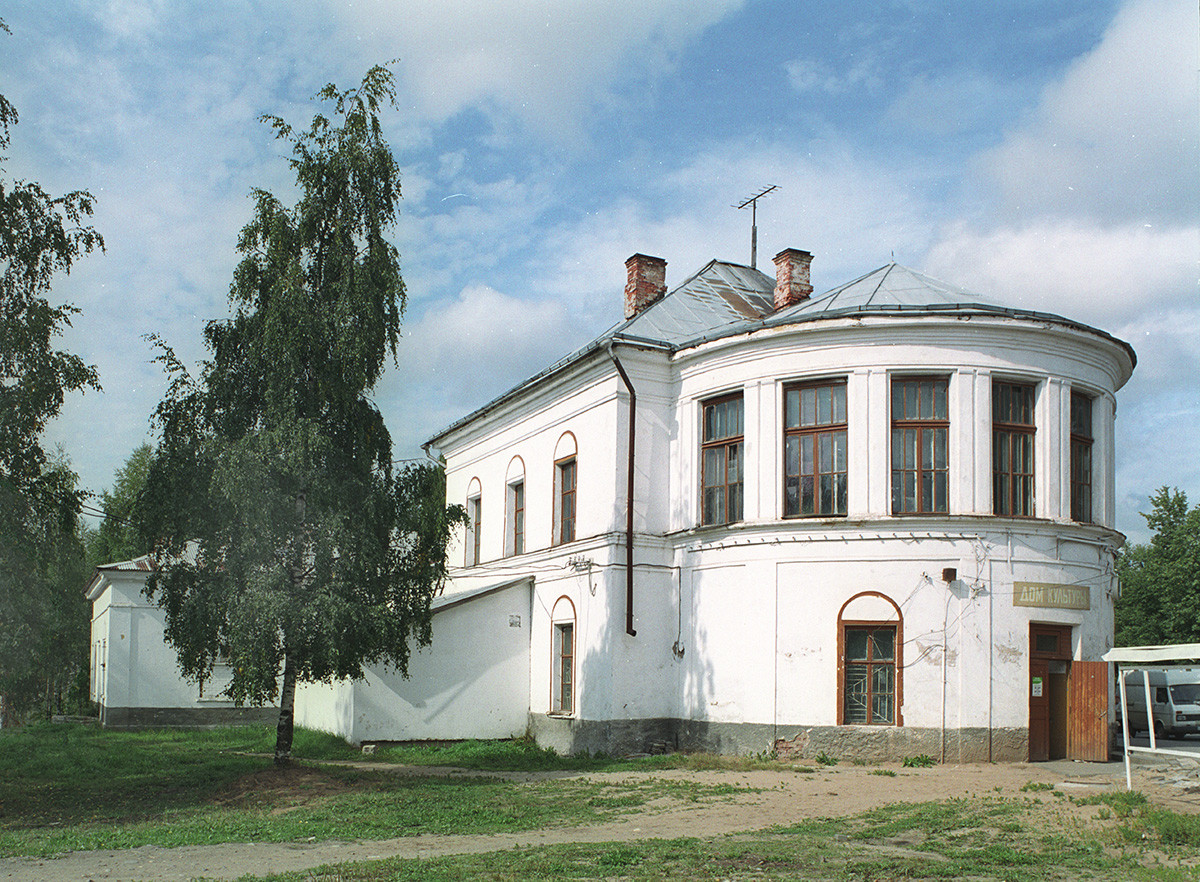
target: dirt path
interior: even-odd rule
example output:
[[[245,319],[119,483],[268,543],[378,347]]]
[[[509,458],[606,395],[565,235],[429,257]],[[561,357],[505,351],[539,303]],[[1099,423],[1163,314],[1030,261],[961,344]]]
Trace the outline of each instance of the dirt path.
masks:
[[[806,818],[851,815],[882,805],[970,796],[1031,796],[1020,789],[1031,782],[1047,783],[1076,796],[1124,786],[1124,772],[1121,764],[942,765],[924,770],[893,767],[895,778],[873,774],[871,768],[840,766],[810,774],[776,771],[722,772],[661,771],[656,772],[581,774],[576,777],[601,781],[635,781],[651,779],[680,779],[745,786],[758,790],[731,797],[646,810],[595,826],[556,827],[522,833],[487,835],[428,835],[353,842],[287,843],[245,843],[169,848],[150,846],[120,851],[77,852],[50,859],[0,859],[0,879],[18,882],[86,882],[90,880],[146,880],[236,879],[242,875],[304,870],[327,864],[392,857],[425,857],[486,852],[522,846],[710,836],[753,831]],[[1135,785],[1155,802],[1180,811],[1200,813],[1200,778],[1195,770],[1141,767],[1135,770]],[[1084,813],[1095,811],[1063,800],[1063,808]]]

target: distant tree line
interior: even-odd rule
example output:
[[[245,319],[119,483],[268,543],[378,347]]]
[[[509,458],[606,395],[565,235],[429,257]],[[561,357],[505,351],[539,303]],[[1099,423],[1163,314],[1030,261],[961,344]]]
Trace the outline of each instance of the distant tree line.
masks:
[[[1150,497],[1151,510],[1143,515],[1154,534],[1148,544],[1132,544],[1119,555],[1117,566],[1121,589],[1116,606],[1116,643],[1120,646],[1153,645],[1200,642],[1200,506],[1189,508],[1186,494],[1180,490],[1163,487]]]

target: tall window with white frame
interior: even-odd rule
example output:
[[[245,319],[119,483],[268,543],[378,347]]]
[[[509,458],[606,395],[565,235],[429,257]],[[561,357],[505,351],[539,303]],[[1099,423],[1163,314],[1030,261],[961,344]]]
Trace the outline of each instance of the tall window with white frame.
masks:
[[[892,380],[892,401],[891,490],[893,514],[942,514],[948,512],[949,480],[948,448],[949,444],[948,379],[933,377],[897,377]]]
[[[507,484],[507,512],[509,527],[509,533],[506,543],[506,550],[509,555],[519,555],[524,553],[525,539],[525,488],[523,479]]]
[[[1092,397],[1072,390],[1070,408],[1070,459],[1071,481],[1071,518],[1077,522],[1092,523],[1092,447],[1093,441],[1092,418]]]
[[[784,517],[834,516],[845,515],[847,510],[847,430],[846,385],[845,380],[827,380],[786,387],[784,393]]]
[[[573,714],[575,709],[574,684],[575,686],[574,667],[576,651],[574,606],[568,598],[562,596],[555,604],[552,612],[553,644],[553,664],[551,678],[551,701],[550,710],[551,714],[568,715]]]
[[[575,456],[559,461],[555,464],[555,473],[557,508],[555,539],[555,545],[574,541],[576,536],[576,482],[577,468]]]
[[[1034,458],[1035,426],[1035,386],[1027,384],[997,381],[993,385],[993,510],[995,514],[1007,516],[1033,516],[1035,512]]]
[[[843,680],[842,725],[897,725],[897,629],[895,625],[867,623],[844,623],[843,628]]]
[[[731,523],[741,520],[743,509],[743,396],[739,393],[704,402],[702,420],[703,426],[701,451],[702,463],[702,523],[707,526]]]
[[[468,498],[467,503],[468,529],[470,534],[466,546],[466,566],[473,566],[481,563],[481,495],[475,495]]]

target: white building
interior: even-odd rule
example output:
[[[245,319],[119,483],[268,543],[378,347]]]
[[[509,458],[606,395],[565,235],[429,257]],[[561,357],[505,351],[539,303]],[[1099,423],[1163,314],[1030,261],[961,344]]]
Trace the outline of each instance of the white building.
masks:
[[[162,611],[141,593],[152,568],[149,557],[145,556],[133,560],[99,566],[87,590],[87,599],[92,602],[90,678],[91,699],[99,705],[102,725],[115,728],[202,726],[242,722],[273,722],[278,716],[278,708],[237,707],[220,693],[230,681],[229,668],[217,665],[211,678],[203,684],[186,681],[180,673],[174,648],[164,640],[165,617]]]
[[[1017,760],[1106,754],[1111,686],[1100,656],[1113,644],[1114,552],[1124,539],[1114,528],[1114,397],[1136,363],[1132,347],[1095,328],[1062,317],[1003,307],[892,263],[814,299],[809,281],[809,253],[790,249],[776,256],[776,280],[747,267],[715,261],[665,295],[665,261],[640,255],[629,258],[625,323],[441,432],[427,444],[446,457],[449,501],[465,504],[471,520],[445,600],[461,597],[460,617],[493,585],[507,585],[508,604],[455,626],[435,614],[433,643],[409,682],[359,684],[336,725],[312,712],[306,718],[359,740],[533,733],[539,742],[565,751],[700,748],[726,752],[770,750],[895,758],[923,753],[951,760]],[[428,691],[431,671],[444,717],[464,684],[482,678],[494,700],[517,711],[439,728],[406,691]],[[528,669],[494,668],[479,653],[519,634]],[[391,725],[367,725],[381,703],[366,698],[385,688]],[[312,707],[330,705],[314,691]]]
[[[788,249],[777,255],[775,280],[749,267],[713,261],[667,295],[664,261],[638,254],[629,259],[624,323],[431,438],[427,446],[446,457],[448,501],[464,504],[472,524],[455,548],[451,583],[434,605],[432,646],[412,653],[409,680],[378,670],[359,683],[303,686],[297,692],[297,722],[363,741],[501,737],[526,733],[560,750],[642,751],[673,748],[894,758],[924,754],[951,761],[1105,757],[1112,711],[1110,678],[1101,657],[1113,643],[1114,553],[1124,539],[1114,528],[1114,398],[1136,364],[1132,347],[1095,328],[1058,316],[999,306],[893,263],[813,298],[807,252]]]

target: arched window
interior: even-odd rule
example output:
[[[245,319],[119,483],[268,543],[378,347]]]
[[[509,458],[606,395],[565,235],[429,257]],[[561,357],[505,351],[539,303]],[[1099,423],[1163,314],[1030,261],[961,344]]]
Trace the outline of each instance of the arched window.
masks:
[[[567,596],[561,596],[555,604],[551,615],[552,635],[552,657],[550,714],[572,716],[575,711],[576,627],[575,606]]]
[[[514,456],[508,467],[505,482],[506,491],[505,504],[505,556],[522,555],[525,550],[525,515],[526,511],[525,468],[523,460],[518,456]]]
[[[472,478],[469,484],[466,502],[468,521],[465,548],[465,566],[474,566],[481,563],[481,485],[478,478]]]
[[[554,503],[552,534],[552,544],[556,545],[574,541],[576,537],[577,489],[577,444],[575,436],[569,430],[559,439],[554,456]]]
[[[895,602],[880,592],[866,591],[853,596],[841,608],[838,618],[838,725],[902,725],[903,636],[901,611]]]

